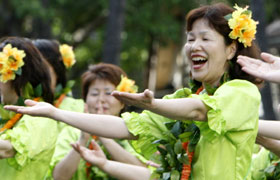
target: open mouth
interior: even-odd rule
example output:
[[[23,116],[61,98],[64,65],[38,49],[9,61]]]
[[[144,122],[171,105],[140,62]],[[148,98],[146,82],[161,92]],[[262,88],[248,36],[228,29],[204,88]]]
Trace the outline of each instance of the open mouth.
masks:
[[[207,58],[199,56],[193,56],[195,57],[191,57],[193,58],[191,59],[193,64],[193,68],[195,69],[199,69],[203,67],[203,65],[207,62]]]

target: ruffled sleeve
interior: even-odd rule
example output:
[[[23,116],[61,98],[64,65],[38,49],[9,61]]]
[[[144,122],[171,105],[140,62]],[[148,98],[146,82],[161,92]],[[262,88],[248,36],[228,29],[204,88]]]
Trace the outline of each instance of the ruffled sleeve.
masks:
[[[5,134],[1,135],[1,139],[9,140],[16,152],[15,157],[7,159],[9,164],[18,170],[21,170],[24,166],[28,165],[31,161],[36,159],[40,155],[45,153],[46,158],[50,159],[52,155],[54,148],[57,136],[57,122],[53,120],[47,118],[37,117],[33,117],[26,115],[24,115],[14,128],[10,130],[7,130]]]
[[[203,101],[208,108],[207,119],[208,117],[208,122],[195,122],[200,129],[203,136],[211,140],[221,135],[224,135],[228,132],[242,132],[253,130],[256,126],[257,121],[259,112],[258,113],[260,102],[260,94],[258,88],[253,84],[247,81],[243,80],[233,80],[224,84],[216,90],[213,96],[210,96],[206,94],[196,95],[191,95],[190,98],[197,98]],[[247,137],[237,136],[240,138],[235,140],[240,142],[245,140]]]
[[[168,141],[174,137],[166,127],[165,123],[169,122],[173,122],[174,120],[169,119],[151,112],[145,110],[140,114],[134,112],[121,114],[123,119],[124,119],[127,126],[129,130],[134,136],[138,136],[138,139],[134,141],[130,141],[133,148],[147,159],[150,159],[150,156],[157,151],[157,144],[154,144],[153,142],[160,139]],[[191,91],[186,88],[177,91],[173,94],[165,96],[164,99],[184,98],[190,95]]]

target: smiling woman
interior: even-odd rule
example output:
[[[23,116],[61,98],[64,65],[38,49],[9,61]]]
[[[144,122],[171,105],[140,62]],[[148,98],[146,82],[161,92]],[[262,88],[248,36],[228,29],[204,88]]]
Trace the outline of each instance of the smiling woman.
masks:
[[[236,7],[236,11],[223,3],[219,3],[197,8],[189,12],[187,16],[187,29],[188,37],[185,47],[187,56],[191,65],[191,72],[193,80],[191,89],[185,88],[177,90],[174,94],[168,95],[161,99],[154,99],[153,92],[146,90],[142,93],[135,94],[120,92],[113,92],[113,96],[127,104],[147,109],[141,113],[124,113],[121,118],[105,115],[88,115],[62,111],[44,103],[26,102],[30,107],[26,108],[13,106],[5,107],[12,110],[33,115],[46,116],[66,123],[97,135],[106,137],[136,139],[131,142],[135,149],[148,159],[156,156],[161,166],[151,176],[160,179],[177,179],[186,180],[190,178],[202,180],[236,180],[250,179],[250,167],[253,148],[257,134],[258,122],[258,112],[260,101],[260,93],[255,83],[261,83],[257,79],[241,71],[240,67],[236,62],[236,57],[241,54],[253,57],[259,57],[259,50],[253,41],[254,37],[245,42],[241,41],[242,34],[248,30],[241,28],[233,40],[229,35],[232,30],[226,17],[237,17],[231,14],[238,11],[240,16],[251,20],[251,14],[249,10]],[[134,169],[135,175],[131,180],[137,177],[136,172],[141,172]]]

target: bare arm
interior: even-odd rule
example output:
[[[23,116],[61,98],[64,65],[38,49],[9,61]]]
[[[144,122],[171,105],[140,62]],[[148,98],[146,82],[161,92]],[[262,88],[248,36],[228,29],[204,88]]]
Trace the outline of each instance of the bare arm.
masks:
[[[9,158],[14,157],[15,153],[16,153],[10,141],[6,140],[0,140],[0,159]]]
[[[71,150],[55,167],[53,171],[53,178],[56,180],[70,180],[73,176],[77,170],[81,158],[80,154],[73,149],[71,149]],[[82,132],[81,131],[81,135],[78,141],[78,143],[84,146],[86,145],[90,135],[86,133]]]
[[[259,121],[259,126],[258,135],[266,137],[280,140],[280,122],[276,121],[260,120]]]
[[[139,159],[127,151],[121,146],[118,143],[111,139],[99,137],[99,139],[102,143],[106,149],[109,153],[113,160],[118,161],[124,163],[141,166],[145,166]]]
[[[74,112],[63,110],[56,108],[49,103],[41,102],[37,102],[30,100],[26,100],[25,103],[28,107],[20,106],[12,106],[14,105],[5,106],[6,109],[18,112],[18,113],[27,114],[34,116],[39,116],[51,118],[65,123],[75,127],[91,134],[95,134],[95,135],[109,138],[130,139],[135,139],[135,137],[129,132],[123,119],[119,117],[108,115],[102,115]]]
[[[261,145],[278,156],[279,158],[280,156],[280,141],[278,140],[273,139],[269,138],[266,138],[261,136],[257,136],[256,143]]]
[[[149,180],[150,174],[150,173],[149,169],[144,167],[127,164],[114,161],[107,160],[105,155],[101,149],[98,144],[93,141],[92,140],[93,150],[90,150],[84,147],[79,145],[78,143],[72,144],[73,148],[78,152],[81,154],[82,158],[83,158],[88,162],[96,166],[109,175],[118,178],[116,179],[128,180],[132,180],[130,179],[137,180]]]
[[[207,108],[203,102],[201,100],[192,98],[167,99],[154,99],[153,92],[149,90],[146,90],[142,93],[134,94],[114,91],[112,94],[113,95],[118,99],[125,103],[125,104],[132,105],[145,109],[149,110],[153,112],[172,119],[181,120],[190,120],[203,121],[207,121]]]

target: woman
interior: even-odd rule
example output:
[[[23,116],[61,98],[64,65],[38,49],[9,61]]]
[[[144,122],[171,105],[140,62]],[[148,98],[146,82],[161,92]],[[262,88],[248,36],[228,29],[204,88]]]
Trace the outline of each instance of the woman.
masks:
[[[43,179],[48,169],[50,160],[54,151],[57,134],[57,124],[46,118],[31,117],[27,115],[13,114],[7,114],[1,106],[1,113],[2,121],[1,125],[0,148],[1,153],[0,168],[1,179],[11,179],[16,180],[27,179],[32,180]],[[3,104],[21,104],[25,98],[30,98],[40,100],[50,103],[53,103],[53,92],[51,89],[50,78],[47,64],[35,46],[27,39],[16,37],[9,37],[1,39],[0,47],[1,57],[0,56],[1,66],[0,70],[1,78],[0,88],[1,90],[1,100]]]
[[[191,65],[191,75],[194,80],[192,90],[184,88],[179,90],[163,99],[154,99],[152,91],[147,90],[139,94],[119,93],[114,91],[113,95],[127,104],[134,105],[155,112],[144,111],[140,114],[135,113],[123,114],[121,119],[110,116],[81,114],[59,110],[45,103],[37,103],[33,101],[26,101],[26,105],[34,107],[20,107],[10,106],[6,108],[19,111],[18,112],[49,117],[64,122],[88,132],[105,137],[137,139],[137,141],[132,142],[135,148],[148,159],[159,149],[161,153],[162,168],[158,169],[161,177],[166,176],[175,176],[187,179],[190,174],[190,166],[188,162],[192,162],[191,178],[201,180],[250,179],[250,169],[251,157],[258,127],[258,112],[260,101],[260,95],[258,89],[253,83],[259,83],[257,79],[241,71],[240,67],[236,62],[238,54],[258,58],[260,53],[252,40],[254,36],[243,39],[244,32],[254,35],[256,24],[251,18],[248,10],[236,7],[236,11],[226,5],[220,3],[212,5],[200,7],[189,12],[187,16],[187,41],[185,47],[186,54]],[[235,21],[239,21],[243,19],[235,16],[245,16],[247,20],[247,26],[239,31],[233,26]],[[201,135],[199,139],[195,125],[198,126]],[[231,14],[229,21],[224,17]],[[169,148],[175,144],[177,148]],[[162,149],[158,144],[165,145]],[[191,119],[196,124],[191,125]],[[247,30],[246,27],[254,27]]]
[[[121,82],[121,76],[127,77],[125,73],[121,68],[111,64],[100,63],[96,65],[91,65],[87,71],[82,76],[82,97],[86,103],[88,112],[94,114],[106,114],[115,116],[119,116],[125,105],[119,101],[112,96],[111,97],[111,92],[115,90]],[[105,174],[97,168],[87,165],[85,161],[80,161],[80,157],[78,153],[72,150],[69,144],[78,141],[82,146],[87,146],[90,135],[72,127],[65,127],[59,135],[57,142],[56,150],[53,158],[52,167],[54,167],[52,175],[53,174],[54,179],[82,179],[113,179]],[[125,150],[125,148],[136,155],[136,154],[129,145],[127,141],[120,141],[120,145],[111,139],[99,137],[98,139],[103,145],[106,151],[113,160],[136,165],[143,166],[143,163],[134,156]]]
[[[68,69],[72,67],[76,61],[75,58],[74,53],[71,47],[65,44],[61,46],[58,41],[54,40],[44,39],[37,39],[32,41],[32,42],[37,48],[45,58],[50,65],[50,72],[52,88],[54,92],[54,105],[61,109],[72,111],[80,112],[84,112],[84,103],[82,99],[75,99],[71,97],[71,91],[73,84],[74,86],[74,81],[72,80],[67,81],[66,73]],[[59,132],[67,125],[64,123],[59,123],[58,126]]]

